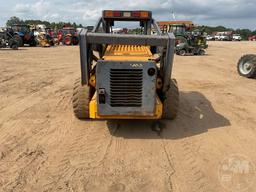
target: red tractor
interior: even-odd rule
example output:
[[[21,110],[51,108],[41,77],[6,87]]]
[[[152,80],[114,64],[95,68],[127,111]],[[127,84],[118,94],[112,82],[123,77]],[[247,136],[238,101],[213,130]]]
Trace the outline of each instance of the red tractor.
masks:
[[[60,31],[59,29],[58,36],[58,40],[60,43],[61,41],[63,45],[78,45],[79,43],[78,35],[75,29],[76,28],[70,27],[63,27]]]
[[[254,36],[251,36],[247,39],[250,41],[256,41],[256,35],[252,35]]]

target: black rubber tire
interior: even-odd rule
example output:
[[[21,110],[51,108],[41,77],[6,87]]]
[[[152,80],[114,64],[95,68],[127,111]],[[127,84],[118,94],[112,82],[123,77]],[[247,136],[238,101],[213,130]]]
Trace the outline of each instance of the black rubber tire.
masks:
[[[72,44],[72,37],[67,35],[67,36],[64,37],[62,41],[63,46],[64,45],[71,46]],[[68,39],[68,44],[67,42]]]
[[[186,56],[186,50],[183,49],[178,51],[178,55],[182,56]]]
[[[18,46],[21,47],[25,46],[24,45],[22,38],[18,35],[14,35],[13,38],[18,42]]]
[[[237,70],[239,74],[240,75],[244,77],[251,78],[255,78],[256,76],[256,55],[254,54],[250,54],[242,56],[238,62],[237,66]],[[249,61],[251,63],[252,67],[249,73],[246,74],[241,71],[241,65],[242,65],[247,62]]]
[[[80,82],[80,80],[77,80],[74,85],[72,102],[73,104],[73,109],[75,116],[79,119],[89,119],[89,107],[91,91],[89,86],[82,86]]]
[[[15,40],[17,39],[11,38],[8,43],[11,49],[16,50],[18,49],[18,42]]]
[[[198,55],[202,55],[201,56],[206,54],[205,50],[201,49],[200,49],[198,53]]]
[[[72,38],[72,45],[78,45],[79,44],[79,40],[78,37],[74,36]]]
[[[38,44],[36,40],[37,39],[31,39],[30,43],[28,44],[32,47],[36,47]]]
[[[176,118],[178,113],[179,103],[179,91],[178,87],[177,82],[175,79],[171,79],[170,81],[170,85],[168,90],[166,94],[165,95],[163,103],[163,113],[162,118],[164,119],[168,119],[172,120]]]
[[[14,50],[18,50],[18,44],[15,43],[11,45],[11,48]]]

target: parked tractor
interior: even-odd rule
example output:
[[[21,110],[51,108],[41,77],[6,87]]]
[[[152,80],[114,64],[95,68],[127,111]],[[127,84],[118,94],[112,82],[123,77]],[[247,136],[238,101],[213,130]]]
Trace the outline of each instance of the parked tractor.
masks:
[[[39,46],[44,47],[49,47],[55,45],[53,44],[52,43],[52,39],[48,37],[50,36],[44,33],[39,33],[37,37],[37,41],[39,45]]]
[[[14,37],[14,33],[12,29],[8,28],[3,30],[0,32],[0,48],[10,48],[16,50],[17,50],[19,45],[18,44],[17,40]]]
[[[254,54],[248,54],[243,56],[242,56],[238,62],[237,67],[237,68],[239,75],[243,76],[244,77],[251,78],[255,78],[256,76],[256,55]]]
[[[28,44],[30,46],[36,46],[37,44],[36,39],[34,33],[34,29],[30,29],[30,27],[29,25],[21,24],[14,24],[16,25],[12,25],[11,27],[14,32],[14,38],[19,42],[19,46],[24,46],[24,44]]]
[[[45,31],[46,35],[46,39],[48,40],[50,45],[53,46],[60,43],[58,42],[60,41],[58,41],[56,32],[52,29],[50,28],[46,28]]]
[[[250,36],[248,39],[248,41],[256,41],[256,35],[252,35],[254,36]]]
[[[104,10],[103,14],[91,32],[86,29],[82,29],[79,37],[81,68],[81,77],[75,83],[73,95],[73,107],[75,116],[80,119],[173,119],[177,116],[179,100],[179,93],[176,80],[171,79],[175,42],[175,38],[172,33],[162,34],[150,11],[120,11]],[[141,28],[141,34],[113,34],[113,28],[116,23],[132,21],[137,23]],[[152,28],[156,31],[156,35],[151,35]]]
[[[184,56],[189,54],[190,55],[204,55],[205,53],[205,49],[209,48],[207,44],[206,35],[204,34],[204,30],[200,30],[198,29],[192,30],[194,26],[192,21],[165,21],[163,22],[158,22],[158,23],[161,27],[163,33],[169,32],[173,32],[176,38],[175,51],[177,55],[181,55]]]
[[[63,27],[63,29],[59,30],[58,35],[58,39],[60,43],[61,41],[63,45],[78,45],[79,43],[78,35],[77,34],[75,28],[71,27]]]
[[[183,56],[188,55],[186,54],[195,55],[205,55],[205,49],[209,48],[208,47],[206,39],[206,38],[201,30],[195,30],[190,33],[189,32],[185,33],[182,37],[181,35],[177,36],[176,37],[176,54]]]

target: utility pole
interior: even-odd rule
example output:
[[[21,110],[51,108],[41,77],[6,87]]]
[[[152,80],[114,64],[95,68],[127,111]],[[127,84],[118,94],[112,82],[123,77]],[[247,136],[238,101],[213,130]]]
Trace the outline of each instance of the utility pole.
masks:
[[[175,14],[173,10],[172,10],[171,14],[172,12],[172,19],[175,20],[176,20]]]

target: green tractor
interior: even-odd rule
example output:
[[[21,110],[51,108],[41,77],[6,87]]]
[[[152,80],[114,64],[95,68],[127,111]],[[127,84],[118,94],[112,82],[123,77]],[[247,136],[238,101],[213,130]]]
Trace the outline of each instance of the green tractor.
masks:
[[[177,35],[176,38],[176,48],[175,50],[177,55],[185,56],[186,55],[205,55],[205,49],[209,48],[208,47],[206,40],[206,39],[201,31],[197,30],[191,32],[187,32],[183,35]]]
[[[191,31],[187,31],[187,27],[184,25],[180,24],[178,25],[174,25],[170,28],[174,29],[172,30],[176,38],[176,47],[175,51],[177,55],[185,56],[186,55],[205,55],[205,49],[209,48],[208,47],[206,39],[206,35],[205,37],[204,32],[205,31],[197,29],[190,32]]]
[[[208,47],[205,34],[203,29],[199,29],[191,30],[194,26],[192,22],[190,21],[171,21],[167,22],[158,22],[163,33],[171,32],[174,33],[174,34],[176,38],[176,42],[175,51],[177,55],[181,55],[184,56],[189,54],[190,55],[204,55],[205,53],[205,49],[209,48]]]
[[[12,29],[8,28],[1,30],[0,33],[0,48],[10,48],[14,50],[17,50],[19,46],[18,42],[14,37],[14,33]]]
[[[242,56],[238,62],[237,66],[237,70],[239,74],[240,75],[244,77],[251,78],[256,78],[256,55],[254,54],[249,54]]]

